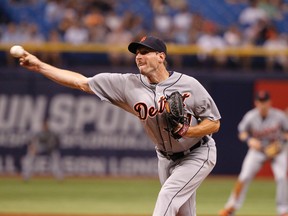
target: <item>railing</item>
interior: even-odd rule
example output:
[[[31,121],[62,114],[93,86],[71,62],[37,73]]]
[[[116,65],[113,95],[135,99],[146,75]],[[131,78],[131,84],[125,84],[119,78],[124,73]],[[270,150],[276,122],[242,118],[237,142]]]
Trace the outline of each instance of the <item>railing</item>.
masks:
[[[171,55],[194,55],[198,54],[221,55],[247,57],[260,56],[265,57],[279,55],[284,55],[288,57],[288,49],[274,50],[269,50],[265,48],[260,46],[256,46],[234,47],[229,47],[222,49],[216,49],[210,52],[205,51],[201,49],[195,45],[183,45],[167,44],[168,54]],[[127,45],[101,44],[92,43],[75,45],[67,43],[44,43],[40,44],[26,43],[24,44],[19,44],[22,46],[29,52],[39,51],[46,52],[62,52],[85,53],[104,53],[108,52],[123,53],[128,53]],[[10,47],[15,44],[0,44],[0,51],[9,51]]]

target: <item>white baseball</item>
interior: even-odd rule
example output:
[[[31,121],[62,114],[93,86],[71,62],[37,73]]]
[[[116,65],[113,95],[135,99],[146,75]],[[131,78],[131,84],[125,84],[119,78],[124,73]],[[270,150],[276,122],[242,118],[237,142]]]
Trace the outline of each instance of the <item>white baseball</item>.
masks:
[[[24,51],[23,47],[18,45],[15,45],[10,48],[10,53],[13,57],[18,58],[19,58],[24,55]]]

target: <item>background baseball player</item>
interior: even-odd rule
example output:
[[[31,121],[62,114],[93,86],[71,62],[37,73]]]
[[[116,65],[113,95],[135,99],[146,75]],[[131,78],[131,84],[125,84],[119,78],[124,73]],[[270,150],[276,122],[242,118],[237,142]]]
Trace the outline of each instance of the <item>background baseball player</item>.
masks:
[[[24,180],[28,180],[32,177],[34,170],[34,164],[35,160],[38,155],[46,155],[48,158],[49,156],[48,160],[53,176],[59,180],[60,180],[64,177],[63,176],[60,164],[60,144],[58,135],[49,129],[49,126],[48,121],[44,121],[43,126],[41,131],[34,136],[33,137],[27,148],[27,153],[23,160],[22,175]]]
[[[224,209],[219,212],[219,215],[224,216],[234,215],[235,211],[241,207],[245,198],[249,184],[263,165],[265,161],[270,160],[276,184],[276,202],[278,215],[283,216],[288,216],[287,175],[287,152],[286,145],[284,146],[285,141],[288,137],[288,120],[284,112],[278,109],[271,107],[271,101],[269,93],[265,91],[261,91],[256,94],[254,104],[255,102],[255,108],[247,112],[244,116],[238,127],[240,140],[247,143],[249,150],[244,160],[240,174],[233,190],[226,204]]]
[[[219,130],[220,124],[220,114],[212,98],[201,84],[195,79],[186,75],[166,70],[166,59],[167,51],[165,43],[159,39],[151,36],[143,38],[140,42],[132,42],[128,47],[129,51],[135,54],[135,61],[141,74],[118,74],[102,73],[89,78],[74,72],[57,68],[47,64],[27,52],[20,59],[20,65],[44,75],[50,79],[65,86],[96,94],[101,100],[109,102],[137,116],[141,121],[147,133],[154,143],[157,151],[159,176],[162,186],[158,196],[153,215],[158,216],[196,216],[196,190],[211,171],[216,164],[216,151],[215,142],[211,135]],[[182,102],[185,107],[184,114],[181,110],[178,117],[177,112],[173,113]],[[166,96],[170,96],[170,109],[165,108]],[[173,105],[173,98],[179,98],[175,92],[179,92],[182,99]]]

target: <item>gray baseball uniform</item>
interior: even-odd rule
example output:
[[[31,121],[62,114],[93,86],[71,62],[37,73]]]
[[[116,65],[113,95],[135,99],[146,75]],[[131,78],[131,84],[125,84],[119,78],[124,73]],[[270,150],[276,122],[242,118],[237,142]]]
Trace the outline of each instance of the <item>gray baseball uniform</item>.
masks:
[[[265,119],[263,119],[256,107],[246,113],[238,126],[239,133],[245,131],[249,133],[251,137],[255,137],[261,141],[262,149],[273,140],[283,140],[283,133],[288,131],[288,120],[283,111],[271,107]],[[236,196],[235,190],[232,192],[225,206],[227,209],[232,207],[236,210],[242,206],[249,184],[260,169],[265,161],[269,158],[261,151],[250,148],[244,160],[238,180],[243,183],[242,188]],[[273,159],[271,164],[277,187],[276,188],[276,197],[277,211],[279,215],[288,212],[287,181],[287,155],[286,146],[284,146],[283,150]]]
[[[212,98],[201,84],[195,79],[189,76],[176,72],[171,72],[170,77],[166,80],[157,84],[150,84],[145,76],[138,74],[118,74],[102,73],[90,78],[88,82],[90,87],[97,96],[102,100],[107,101],[137,116],[141,121],[148,135],[152,140],[155,145],[158,158],[158,171],[160,180],[162,187],[157,199],[153,215],[156,216],[174,216],[178,213],[184,216],[196,216],[196,191],[200,184],[211,171],[215,165],[216,161],[216,150],[215,143],[211,135],[209,136],[194,138],[182,138],[178,140],[172,138],[166,130],[167,126],[163,115],[164,109],[164,97],[175,91],[179,91],[185,99],[184,100],[185,107],[187,112],[191,117],[190,124],[193,125],[206,118],[215,121],[221,118],[218,110]]]

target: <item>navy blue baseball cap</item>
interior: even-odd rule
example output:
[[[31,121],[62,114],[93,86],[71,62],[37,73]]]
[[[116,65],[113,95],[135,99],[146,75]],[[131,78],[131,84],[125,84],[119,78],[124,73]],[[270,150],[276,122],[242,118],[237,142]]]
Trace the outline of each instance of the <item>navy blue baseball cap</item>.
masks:
[[[270,100],[270,96],[269,92],[265,91],[259,91],[257,92],[256,92],[255,96],[255,100],[263,102]]]
[[[144,46],[156,51],[160,52],[164,52],[167,56],[167,49],[165,44],[161,39],[151,36],[145,36],[138,42],[133,42],[129,44],[128,49],[131,52],[135,54],[139,46]]]

